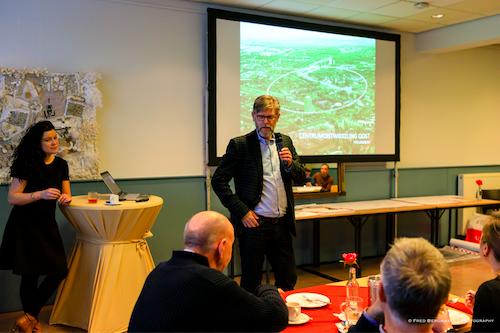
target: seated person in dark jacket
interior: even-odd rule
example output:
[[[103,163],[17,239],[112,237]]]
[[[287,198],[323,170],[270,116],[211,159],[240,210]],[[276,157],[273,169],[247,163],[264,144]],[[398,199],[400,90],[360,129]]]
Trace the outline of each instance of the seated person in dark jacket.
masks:
[[[381,264],[381,274],[382,278],[377,301],[366,310],[355,325],[350,328],[348,332],[385,332],[389,333],[410,332],[444,332],[452,326],[447,322],[435,319],[448,298],[451,285],[451,275],[447,264],[441,253],[424,238],[399,238],[387,253]]]
[[[495,276],[493,279],[483,282],[476,292],[469,290],[466,297],[466,303],[469,307],[473,307],[473,313],[472,332],[500,332],[500,240],[500,218],[484,224],[480,244],[480,255],[486,260]]]
[[[333,178],[329,173],[329,168],[328,164],[322,164],[320,170],[320,172],[315,173],[313,177],[314,183],[314,185],[323,187],[321,189],[322,192],[329,192],[331,191],[331,187],[334,183]]]
[[[205,332],[226,331],[237,332],[246,331],[259,332],[280,331],[288,325],[288,314],[286,305],[275,287],[262,285],[255,290],[255,294],[250,293],[241,288],[232,280],[222,273],[231,258],[234,239],[233,227],[226,217],[216,212],[208,211],[195,214],[187,223],[184,230],[185,251],[174,251],[171,259],[158,265],[149,275],[134,308],[129,325],[129,332],[164,332],[169,331],[184,332],[188,331]]]

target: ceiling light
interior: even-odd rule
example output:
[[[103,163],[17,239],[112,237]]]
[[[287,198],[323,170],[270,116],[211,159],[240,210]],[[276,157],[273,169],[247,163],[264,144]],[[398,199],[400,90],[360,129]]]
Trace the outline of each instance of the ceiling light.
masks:
[[[420,1],[418,2],[417,2],[413,5],[418,9],[423,9],[429,7],[429,3],[424,1]]]
[[[440,19],[444,17],[445,15],[441,13],[437,14],[435,14],[431,16],[432,18],[436,19]]]

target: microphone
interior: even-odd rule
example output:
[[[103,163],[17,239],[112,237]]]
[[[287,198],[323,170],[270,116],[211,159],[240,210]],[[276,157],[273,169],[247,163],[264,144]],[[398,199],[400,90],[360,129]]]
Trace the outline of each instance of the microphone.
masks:
[[[281,134],[277,133],[275,136],[275,141],[277,148],[278,152],[280,152],[282,150],[283,146],[283,140]]]
[[[283,146],[283,140],[281,134],[277,133],[276,135],[275,133],[275,142],[277,149],[278,153],[282,150]],[[285,161],[281,160],[281,158],[280,157],[280,162],[283,167],[285,167],[287,166]]]

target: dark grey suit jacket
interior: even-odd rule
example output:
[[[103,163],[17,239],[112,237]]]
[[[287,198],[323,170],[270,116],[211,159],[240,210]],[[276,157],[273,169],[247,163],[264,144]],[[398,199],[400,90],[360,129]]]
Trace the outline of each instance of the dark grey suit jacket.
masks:
[[[263,187],[263,170],[260,146],[256,131],[255,130],[245,135],[231,139],[227,147],[225,155],[223,156],[222,161],[212,177],[212,186],[222,203],[231,212],[231,220],[237,232],[243,227],[241,220],[249,210],[253,210],[260,200]],[[287,147],[292,154],[293,160],[291,167],[286,169],[281,164],[281,173],[287,197],[287,209],[286,216],[287,224],[291,233],[295,236],[295,228],[294,201],[292,189],[292,180],[298,183],[304,182],[305,176],[305,172],[304,167],[300,164],[299,159],[290,137],[286,135],[278,133],[274,135],[281,135],[283,142],[283,147]],[[229,183],[234,178],[235,194],[231,189]]]

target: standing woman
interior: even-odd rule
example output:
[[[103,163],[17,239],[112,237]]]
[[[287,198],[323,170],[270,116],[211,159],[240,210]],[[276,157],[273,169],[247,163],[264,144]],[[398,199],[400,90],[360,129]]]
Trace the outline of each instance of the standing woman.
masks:
[[[58,136],[53,125],[50,121],[41,121],[29,128],[14,153],[10,173],[12,180],[8,194],[8,202],[13,206],[5,230],[0,250],[0,269],[11,269],[15,275],[21,275],[20,296],[24,314],[16,320],[16,328],[21,332],[41,332],[41,327],[38,316],[43,305],[54,292],[67,274],[67,263],[62,241],[55,218],[56,202],[63,205],[71,203],[71,195],[68,166],[65,160],[56,156],[59,149],[59,143]],[[39,285],[39,275],[46,275]]]

